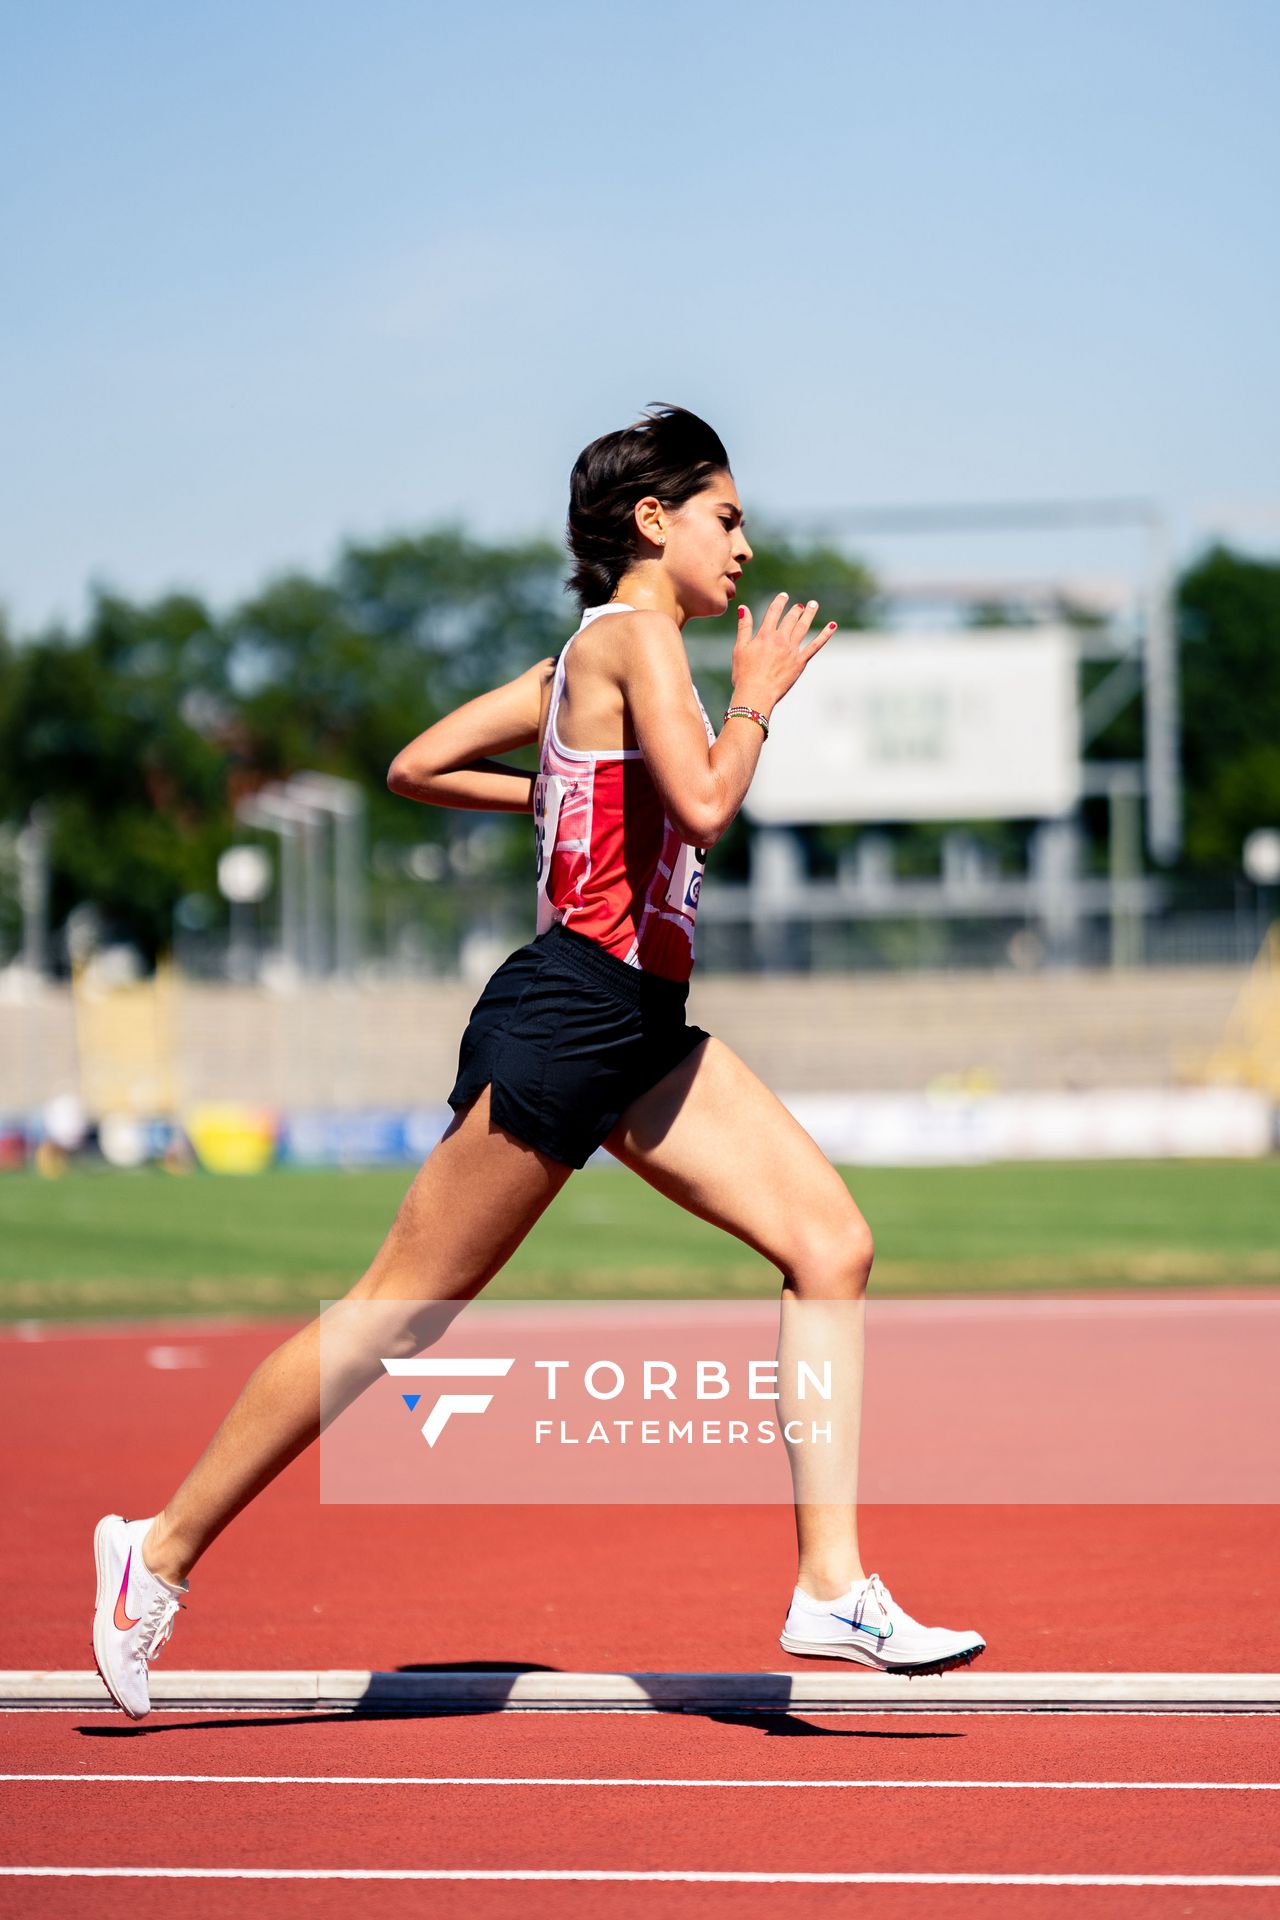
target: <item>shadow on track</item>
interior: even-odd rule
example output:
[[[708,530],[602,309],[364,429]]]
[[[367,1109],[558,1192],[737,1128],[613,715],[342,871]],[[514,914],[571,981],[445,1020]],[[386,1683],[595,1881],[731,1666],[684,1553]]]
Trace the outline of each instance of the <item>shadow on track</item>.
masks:
[[[447,1663],[406,1663],[389,1672],[372,1674],[365,1694],[348,1708],[276,1713],[238,1712],[231,1716],[110,1726],[82,1725],[75,1730],[84,1737],[96,1739],[136,1739],[189,1731],[323,1725],[327,1723],[395,1719],[444,1719],[493,1715],[506,1711],[515,1679],[526,1674],[560,1672],[558,1668],[539,1663],[476,1660]],[[772,1737],[899,1741],[964,1739],[962,1732],[894,1729],[831,1729],[799,1717],[789,1708],[790,1680],[786,1673],[759,1676],[766,1705],[740,1711],[727,1707],[692,1708],[662,1697],[669,1690],[659,1685],[648,1687],[652,1712],[688,1720],[703,1719],[717,1724],[750,1728]],[[445,1676],[459,1673],[484,1676],[485,1683],[466,1704],[407,1700],[394,1683],[402,1675]],[[633,1675],[637,1680],[663,1682],[671,1676]],[[156,1711],[172,1712],[161,1705]]]

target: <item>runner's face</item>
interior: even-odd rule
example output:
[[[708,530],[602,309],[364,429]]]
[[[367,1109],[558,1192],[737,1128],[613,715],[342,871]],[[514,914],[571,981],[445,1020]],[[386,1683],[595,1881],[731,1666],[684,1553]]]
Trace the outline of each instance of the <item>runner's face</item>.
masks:
[[[714,476],[706,488],[666,516],[667,537],[664,562],[688,617],[706,617],[722,614],[735,597],[737,577],[753,555],[744,531],[742,505],[732,476],[727,472]]]

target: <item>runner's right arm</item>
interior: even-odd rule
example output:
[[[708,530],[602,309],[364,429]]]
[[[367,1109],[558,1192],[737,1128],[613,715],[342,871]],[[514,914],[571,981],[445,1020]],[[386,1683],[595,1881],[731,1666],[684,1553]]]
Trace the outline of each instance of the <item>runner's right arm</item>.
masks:
[[[751,719],[728,720],[714,745],[708,746],[679,626],[665,614],[642,610],[627,618],[629,630],[616,656],[618,678],[638,744],[668,814],[687,844],[705,848],[717,843],[737,815],[754,774],[764,740],[763,730]],[[835,630],[833,621],[810,641],[807,637],[818,603],[797,604],[788,611],[786,594],[776,596],[757,631],[747,608],[740,609],[733,659],[733,704],[747,704],[768,715]]]

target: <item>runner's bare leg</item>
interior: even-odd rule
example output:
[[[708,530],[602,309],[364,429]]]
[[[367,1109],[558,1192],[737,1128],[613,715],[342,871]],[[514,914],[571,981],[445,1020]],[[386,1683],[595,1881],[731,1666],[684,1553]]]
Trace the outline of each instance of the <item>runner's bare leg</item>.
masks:
[[[349,1303],[462,1301],[476,1295],[509,1258],[573,1171],[523,1143],[491,1123],[488,1088],[455,1120],[417,1174],[376,1257],[344,1301],[326,1315],[326,1362],[333,1352],[334,1316]],[[255,1370],[195,1466],[155,1519],[144,1543],[144,1559],[152,1571],[178,1585],[225,1526],[319,1435],[321,1413],[320,1318],[281,1345]],[[350,1398],[377,1376],[380,1365],[359,1325],[359,1312],[351,1316]],[[404,1352],[417,1351],[426,1339],[416,1339],[412,1314],[405,1313]]]
[[[822,1301],[835,1304],[832,1314],[852,1365],[853,1389],[837,1413],[835,1440],[842,1454],[840,1484],[848,1489],[848,1500],[807,1499],[806,1462],[798,1449],[790,1449],[795,1487],[800,1586],[815,1599],[833,1599],[864,1577],[857,1537],[856,1481],[861,1405],[864,1294],[873,1256],[871,1232],[838,1173],[787,1109],[728,1047],[713,1037],[655,1087],[632,1103],[606,1144],[617,1158],[682,1207],[737,1236],[782,1269],[784,1284],[780,1351],[786,1356],[809,1338]],[[783,1399],[778,1408],[780,1422],[805,1410]],[[800,1301],[806,1324],[791,1308]],[[780,1369],[780,1388],[789,1375],[786,1365]]]

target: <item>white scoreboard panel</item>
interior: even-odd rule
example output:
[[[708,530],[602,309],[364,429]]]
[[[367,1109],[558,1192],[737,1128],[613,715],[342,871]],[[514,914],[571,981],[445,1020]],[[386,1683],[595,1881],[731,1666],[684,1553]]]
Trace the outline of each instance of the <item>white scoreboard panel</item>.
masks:
[[[1043,628],[986,633],[915,633],[884,637],[838,638],[827,645],[777,709],[744,810],[758,824],[852,821],[882,822],[1053,817],[1071,809],[1080,795],[1080,767],[1076,649],[1069,631]]]

